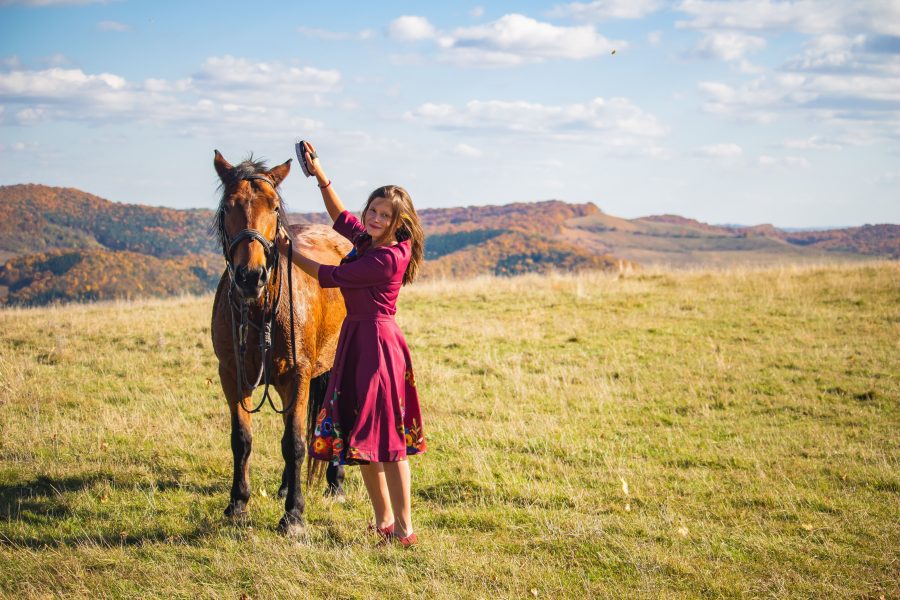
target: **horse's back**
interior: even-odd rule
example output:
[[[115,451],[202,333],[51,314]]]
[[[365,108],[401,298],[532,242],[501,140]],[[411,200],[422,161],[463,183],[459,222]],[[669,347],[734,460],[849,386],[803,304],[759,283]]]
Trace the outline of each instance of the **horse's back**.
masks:
[[[333,265],[339,264],[340,260],[351,250],[352,244],[345,238],[328,226],[319,224],[301,223],[288,225],[295,246],[300,252],[319,263]]]

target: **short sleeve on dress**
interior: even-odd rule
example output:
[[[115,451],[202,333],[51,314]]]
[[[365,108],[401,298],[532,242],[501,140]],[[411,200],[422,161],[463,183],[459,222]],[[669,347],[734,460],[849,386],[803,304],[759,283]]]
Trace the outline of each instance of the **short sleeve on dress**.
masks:
[[[333,229],[341,235],[353,243],[359,235],[366,232],[365,228],[358,218],[347,210],[345,210],[336,218],[333,224]]]
[[[338,287],[343,288],[361,288],[385,284],[391,281],[398,268],[398,260],[390,248],[379,248],[367,252],[357,259],[351,262],[336,266],[328,265],[320,265],[318,272],[319,284],[324,288]]]

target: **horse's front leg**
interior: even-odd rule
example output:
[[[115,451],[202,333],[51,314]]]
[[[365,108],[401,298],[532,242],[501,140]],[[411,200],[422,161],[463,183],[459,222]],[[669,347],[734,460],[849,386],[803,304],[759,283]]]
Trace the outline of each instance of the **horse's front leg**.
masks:
[[[302,372],[294,379],[278,390],[287,409],[283,416],[285,429],[281,445],[285,466],[281,484],[286,488],[285,501],[285,512],[278,525],[278,532],[287,535],[295,535],[303,532],[304,528],[303,514],[305,507],[305,503],[302,491],[302,468],[306,451],[306,425],[305,412],[310,380],[309,373]]]
[[[249,472],[249,461],[252,444],[252,426],[251,415],[242,406],[242,402],[249,406],[250,397],[238,389],[234,377],[234,373],[220,367],[220,379],[229,405],[231,420],[231,445],[233,456],[233,480],[230,495],[230,501],[225,511],[226,516],[237,518],[245,516],[248,512],[247,507],[250,497]]]

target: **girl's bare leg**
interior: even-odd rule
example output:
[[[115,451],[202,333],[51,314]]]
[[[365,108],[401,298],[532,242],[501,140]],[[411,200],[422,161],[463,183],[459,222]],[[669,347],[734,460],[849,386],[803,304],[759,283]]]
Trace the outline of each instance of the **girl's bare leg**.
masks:
[[[383,474],[386,480],[388,490],[393,511],[396,535],[400,537],[406,537],[414,533],[411,518],[411,476],[408,459],[396,462],[389,462],[383,463]]]
[[[391,501],[385,475],[385,471],[382,463],[373,462],[368,464],[360,465],[360,469],[375,515],[376,527],[383,528],[394,523],[394,519]]]

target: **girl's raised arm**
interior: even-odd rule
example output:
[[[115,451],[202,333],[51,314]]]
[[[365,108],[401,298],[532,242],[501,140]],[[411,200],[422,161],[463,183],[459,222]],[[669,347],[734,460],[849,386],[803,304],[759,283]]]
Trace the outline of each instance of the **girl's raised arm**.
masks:
[[[305,142],[306,148],[306,161],[310,171],[316,178],[320,189],[327,212],[333,221],[346,209],[334,189],[321,166],[319,158],[310,158],[315,151],[313,147],[309,142]]]

